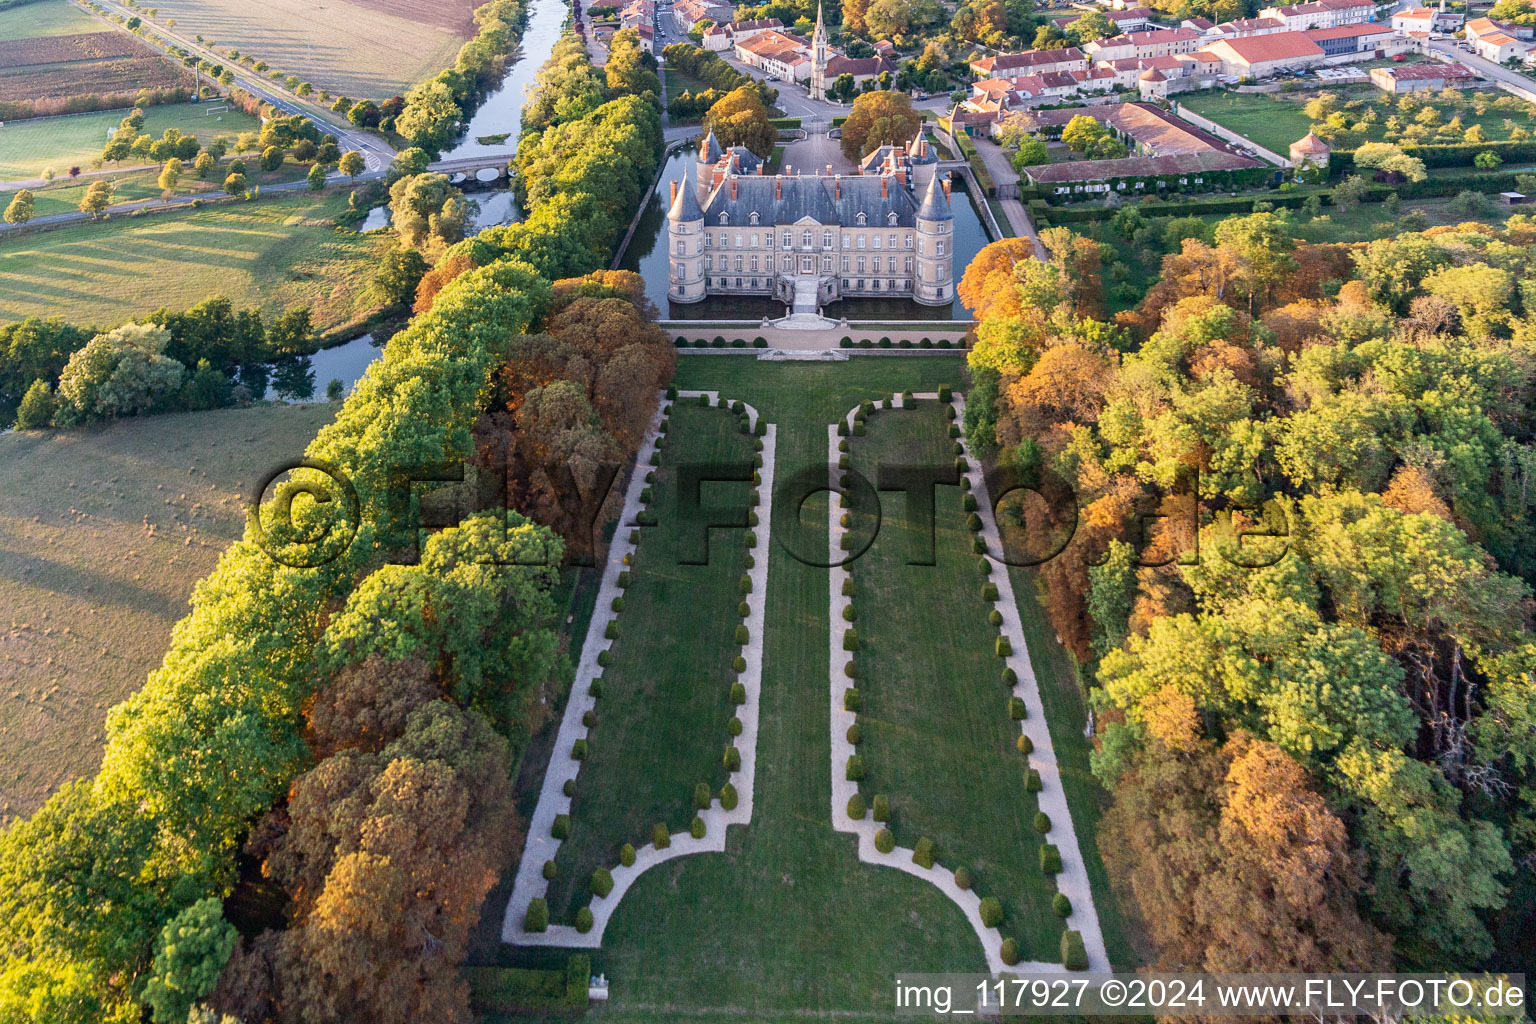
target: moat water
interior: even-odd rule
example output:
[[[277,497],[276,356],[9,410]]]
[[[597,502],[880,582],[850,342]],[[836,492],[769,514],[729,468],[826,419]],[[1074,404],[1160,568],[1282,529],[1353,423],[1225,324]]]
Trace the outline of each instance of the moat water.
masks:
[[[685,168],[696,160],[696,150],[690,146],[675,151],[663,169],[658,187],[649,199],[633,238],[620,261],[620,268],[638,272],[645,279],[647,296],[655,303],[663,319],[684,320],[735,320],[785,316],[786,304],[769,298],[715,296],[693,304],[674,304],[667,299],[669,266],[664,237],[666,227],[664,203],[671,194],[671,182],[683,183]],[[957,297],[949,306],[929,307],[904,298],[847,299],[824,307],[825,316],[855,320],[968,320],[972,314]],[[956,278],[990,240],[973,200],[958,188],[953,194],[954,234],[953,247]]]

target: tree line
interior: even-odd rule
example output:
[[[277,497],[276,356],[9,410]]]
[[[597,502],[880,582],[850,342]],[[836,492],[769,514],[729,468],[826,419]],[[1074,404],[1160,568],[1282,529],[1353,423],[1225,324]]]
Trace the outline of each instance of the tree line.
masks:
[[[415,85],[405,95],[403,104],[393,123],[393,129],[415,146],[435,153],[443,149],[458,136],[484,91],[498,80],[505,69],[506,59],[519,41],[526,21],[527,9],[525,0],[492,0],[474,11],[474,19],[478,27],[477,34],[461,47],[453,67]],[[365,121],[368,116],[366,109],[360,114]]]
[[[967,429],[1050,500],[1005,507],[1004,528],[1040,557],[1066,544],[1038,570],[1047,618],[1080,665],[1095,716],[1093,771],[1114,799],[1099,828],[1099,848],[1122,893],[1146,923],[1162,967],[1211,970],[1515,969],[1535,906],[1515,867],[1536,854],[1536,641],[1530,622],[1536,553],[1530,486],[1536,466],[1536,339],[1527,307],[1536,223],[1516,215],[1503,230],[1470,223],[1349,246],[1298,243],[1287,213],[1257,212],[1183,239],[1140,304],[1110,321],[1103,314],[1101,247],[1060,227],[1040,233],[1049,258],[1036,261],[1027,240],[995,242],[968,268],[959,293],[979,314]]]

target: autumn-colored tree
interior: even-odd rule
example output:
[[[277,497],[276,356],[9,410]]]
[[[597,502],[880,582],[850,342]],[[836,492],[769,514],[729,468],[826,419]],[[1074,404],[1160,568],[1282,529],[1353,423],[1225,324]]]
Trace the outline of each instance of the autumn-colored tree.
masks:
[[[743,146],[761,158],[767,159],[777,138],[777,132],[770,122],[770,115],[756,86],[749,83],[732,90],[710,108],[704,119],[704,131],[713,131],[723,147]]]
[[[1034,260],[1035,254],[1032,241],[1027,238],[1011,237],[987,244],[967,266],[957,289],[957,293],[966,306],[974,310],[977,319],[984,320],[995,317],[1017,316],[1019,312],[1019,296],[1014,280],[1015,267],[1020,261]]]
[[[841,148],[845,157],[856,162],[882,145],[896,145],[912,141],[921,125],[921,117],[913,108],[910,98],[902,93],[880,90],[862,94],[855,99],[847,119],[842,126]]]

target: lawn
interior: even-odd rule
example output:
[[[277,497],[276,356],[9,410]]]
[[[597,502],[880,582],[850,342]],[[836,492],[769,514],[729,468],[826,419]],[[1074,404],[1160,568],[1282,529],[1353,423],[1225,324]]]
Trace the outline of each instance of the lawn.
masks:
[[[1009,716],[1001,663],[993,647],[998,633],[986,620],[992,605],[983,598],[959,486],[935,486],[934,563],[926,566],[927,533],[901,494],[882,494],[879,533],[870,549],[851,565],[861,647],[855,658],[863,704],[858,717],[864,737],[859,749],[869,773],[860,787],[868,802],[878,793],[889,796],[896,844],[911,849],[925,836],[938,846],[937,862],[947,869],[966,867],[972,874],[977,895],[998,897],[1004,908],[1002,935],[1015,937],[1026,960],[1058,962],[1062,923],[1050,908],[1056,885],[1039,870],[1040,837],[1031,824],[1038,805],[1025,786],[1028,763],[1015,747],[1020,729]],[[851,438],[850,465],[870,480],[878,480],[882,467],[914,466],[942,474],[956,458],[942,406],[932,400],[912,410],[876,411],[868,417],[868,436]]]
[[[84,10],[65,0],[39,0],[0,12],[0,42],[42,37],[98,32],[105,28],[104,23],[94,18]]]
[[[1184,94],[1178,102],[1189,110],[1206,117],[1283,156],[1288,153],[1290,144],[1305,136],[1314,122],[1302,109],[1308,100],[1322,93],[1337,96],[1349,123],[1356,124],[1370,110],[1376,122],[1364,126],[1359,138],[1371,141],[1386,141],[1388,118],[1395,116],[1406,125],[1412,124],[1421,106],[1412,113],[1402,113],[1398,104],[1409,97],[1394,98],[1371,87],[1357,85],[1266,94],[1243,94],[1222,90]],[[1511,96],[1484,93],[1484,113],[1478,114],[1470,99],[1457,111],[1442,105],[1439,127],[1460,115],[1462,131],[1478,125],[1488,140],[1508,139],[1511,125],[1529,131],[1536,129],[1536,106]],[[1460,131],[1421,140],[1428,142],[1462,142]],[[1409,103],[1421,105],[1425,99],[1438,99],[1438,93],[1413,96]],[[1465,99],[1476,94],[1457,93]]]
[[[118,204],[162,197],[163,191],[158,185],[159,168],[151,168],[86,180],[71,181],[65,178],[49,186],[34,189],[34,218],[78,211],[80,203],[93,180],[106,180],[113,185],[112,202]],[[226,194],[222,186],[231,160],[224,160],[206,180],[199,179],[188,165],[173,192],[178,197],[203,195],[223,198]],[[288,161],[272,172],[261,172],[253,158],[245,158],[247,185],[257,187],[300,180],[308,173],[309,165]],[[0,202],[9,201],[11,193],[0,192]]]
[[[643,529],[609,662],[602,677],[604,691],[590,735],[591,755],[579,774],[571,812],[572,832],[556,856],[557,871],[548,892],[552,920],[572,924],[576,910],[590,901],[587,885],[595,868],[616,866],[620,847],[627,841],[638,848],[649,842],[654,824],[665,821],[669,834],[685,831],[694,815],[691,799],[694,784],[704,781],[716,795],[729,778],[722,761],[732,710],[728,686],[736,678],[731,665],[739,650],[733,632],[740,623],[738,581],[744,570],[744,530],[711,530],[708,565],[682,564],[694,534],[673,512],[679,506],[678,466],[687,462],[751,464],[754,440],[740,431],[735,413],[680,400],[674,404],[661,465],[655,472],[651,510],[659,516],[659,525]],[[702,499],[709,504],[745,505],[749,482],[709,484]]]
[[[164,657],[173,625],[185,616],[193,585],[211,571],[221,551],[245,530],[246,491],[266,468],[298,454],[335,412],[331,405],[256,407],[125,420],[96,430],[27,432],[0,436],[0,621],[0,822],[29,813],[63,782],[93,773],[98,768],[106,710],[138,690]]]
[[[52,166],[62,178],[72,164],[87,169],[99,156],[109,136],[126,114],[126,109],[6,122],[0,129],[0,182],[36,178],[45,167]],[[206,143],[219,134],[234,134],[258,129],[256,119],[232,107],[213,112],[222,103],[152,105],[146,109],[144,132],[160,137],[167,128],[175,128]]]
[[[739,1022],[821,1017],[886,1024],[892,1017],[891,979],[907,970],[979,972],[985,968],[980,943],[958,908],[933,887],[911,876],[858,862],[854,836],[833,832],[830,821],[827,571],[798,561],[787,549],[826,551],[826,504],[812,497],[796,522],[775,516],[774,535],[759,549],[771,560],[753,822],[730,830],[724,854],[681,858],[644,873],[620,904],[593,959],[594,971],[608,975],[612,991],[602,1017],[613,1022]],[[827,426],[861,400],[962,384],[963,361],[957,357],[855,358],[845,363],[762,363],[744,358],[684,356],[679,363],[678,386],[712,389],[753,404],[778,428],[776,477],[825,463]],[[476,947],[477,960],[527,965],[564,964],[568,951],[511,949],[493,942]],[[1124,947],[1115,936],[1119,920],[1109,892],[1095,894],[1112,955]],[[1097,852],[1085,836],[1083,854],[1095,869]],[[505,901],[486,910],[499,924]]]
[[[268,0],[258,5],[241,0],[166,0],[158,5],[158,21],[175,17],[177,33],[191,37],[198,33],[219,52],[234,48],[270,65],[272,70],[296,74],[319,88],[355,99],[381,99],[405,92],[410,85],[452,65],[459,48],[475,31],[470,15],[476,0],[330,0],[319,4],[304,0]]]
[[[0,323],[33,315],[58,316],[77,323],[113,326],[163,306],[186,308],[212,295],[225,295],[238,306],[257,306],[270,317],[296,305],[310,305],[318,330],[328,331],[364,320],[376,307],[369,284],[378,259],[393,240],[334,228],[329,220],[348,208],[344,191],[323,195],[305,193],[54,229],[13,238],[0,237]]]

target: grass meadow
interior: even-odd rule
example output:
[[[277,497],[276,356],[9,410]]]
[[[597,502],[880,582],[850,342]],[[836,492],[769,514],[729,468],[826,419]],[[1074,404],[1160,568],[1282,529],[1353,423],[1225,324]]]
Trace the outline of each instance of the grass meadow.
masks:
[[[244,532],[246,493],[264,470],[299,453],[335,412],[331,405],[253,407],[124,420],[93,430],[23,432],[0,435],[0,749],[0,822],[29,813],[62,783],[97,770],[107,710],[136,691],[164,657],[173,625],[185,615],[194,584],[211,570],[223,549]]]
[[[1056,885],[1039,871],[1040,836],[1031,825],[1038,803],[1025,787],[1028,759],[1015,748],[1020,728],[1008,715],[1008,689],[1001,683],[1002,662],[993,649],[998,632],[986,619],[993,605],[983,599],[959,486],[936,486],[932,564],[918,564],[930,558],[924,524],[912,515],[904,495],[882,491],[880,527],[872,547],[851,566],[861,650],[854,656],[863,703],[858,717],[864,737],[859,749],[868,772],[860,787],[868,803],[879,793],[891,799],[893,833],[899,846],[912,849],[923,836],[937,844],[937,862],[949,871],[964,865],[972,874],[977,895],[998,897],[1004,909],[1003,935],[1015,937],[1026,960],[1057,962],[1062,925],[1050,907]],[[931,399],[910,410],[878,410],[868,417],[868,436],[850,438],[850,465],[873,482],[882,466],[918,466],[943,471],[956,458],[942,406]]]
[[[773,535],[758,546],[770,566],[754,816],[750,825],[729,830],[726,852],[673,860],[642,875],[614,913],[592,966],[611,980],[613,996],[601,1012],[607,1021],[713,1024],[815,1018],[886,1024],[892,1017],[891,982],[900,971],[984,971],[981,945],[959,909],[932,886],[906,874],[859,863],[853,836],[833,832],[830,821],[827,571],[798,560],[788,550],[826,552],[825,495],[807,500],[797,524],[788,513],[775,516]],[[963,384],[963,359],[952,357],[857,358],[845,363],[760,363],[748,358],[682,357],[676,382],[683,388],[713,389],[755,405],[778,428],[777,479],[826,461],[827,425],[864,399]],[[513,949],[494,941],[506,900],[489,900],[475,960],[531,966],[564,964],[568,951]],[[1116,967],[1135,966],[1113,895],[1096,890],[1098,910]],[[1035,663],[1043,690],[1077,694],[1068,658],[1038,659]],[[1084,856],[1102,879],[1092,826],[1097,817],[1074,808]],[[673,640],[689,637],[694,601],[668,607]],[[1079,717],[1052,730],[1060,751],[1074,735],[1077,755],[1086,758]],[[1051,635],[1029,602],[1022,609],[1031,638]],[[1072,707],[1052,692],[1046,707]],[[952,707],[931,708],[935,718],[952,716]],[[1081,799],[1086,789],[1071,785],[1068,797]],[[647,770],[637,762],[630,779]],[[985,609],[974,609],[984,629]]]
[[[73,164],[88,169],[128,111],[116,110],[6,122],[0,129],[0,181],[34,179],[45,167],[52,166],[61,178]],[[214,112],[222,104],[172,104],[146,107],[144,131],[157,137],[172,127],[205,143],[217,135],[257,130],[258,120],[232,107]]]
[[[643,528],[612,647],[590,740],[591,753],[578,778],[571,814],[572,836],[560,846],[549,894],[552,919],[573,924],[575,911],[589,902],[588,883],[595,868],[617,866],[619,848],[627,841],[638,849],[649,842],[654,824],[665,821],[669,833],[685,832],[694,815],[691,791],[702,781],[716,794],[730,777],[721,762],[733,709],[728,695],[738,648],[733,632],[740,623],[738,579],[744,570],[744,530],[712,530],[708,565],[681,564],[692,530],[678,520],[678,465],[682,462],[751,462],[754,439],[740,432],[735,413],[682,400],[674,402],[661,466],[656,470],[651,507],[660,524]],[[744,505],[751,485],[744,482],[708,484],[707,503]]]
[[[67,0],[38,0],[0,12],[0,42],[42,37],[88,33],[103,31],[108,26]]]
[[[343,193],[315,195],[308,192],[135,218],[118,218],[0,239],[0,323],[37,315],[59,316],[71,322],[109,327],[164,306],[183,309],[211,295],[225,295],[238,306],[255,306],[271,317],[297,305],[310,305],[317,330],[330,331],[363,321],[376,308],[369,285],[379,257],[392,240],[335,228],[329,220],[347,208]]]

